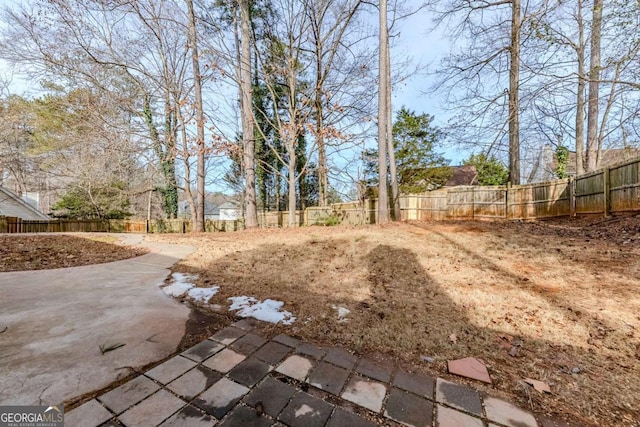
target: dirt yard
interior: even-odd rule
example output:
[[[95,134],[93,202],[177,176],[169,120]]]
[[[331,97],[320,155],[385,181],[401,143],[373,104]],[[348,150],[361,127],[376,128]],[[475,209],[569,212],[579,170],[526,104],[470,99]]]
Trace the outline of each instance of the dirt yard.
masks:
[[[199,250],[176,267],[177,271],[199,273],[198,286],[221,286],[220,293],[209,302],[229,306],[228,297],[244,295],[281,300],[298,319],[292,326],[278,326],[273,328],[324,345],[342,345],[354,351],[448,378],[445,360],[470,356],[481,358],[488,365],[494,386],[472,383],[474,387],[515,400],[534,412],[568,420],[571,425],[634,426],[640,417],[640,217],[568,220],[530,223],[445,222],[400,224],[354,228],[312,227],[289,230],[262,230],[189,236],[165,235],[152,238],[194,244]],[[540,380],[549,384],[552,394],[541,394],[522,381],[525,377]],[[338,321],[338,306],[351,310],[344,321]]]
[[[103,263],[131,258],[147,253],[146,249],[117,245],[118,238],[103,234],[95,234],[77,233],[73,235],[59,234],[40,235],[18,234],[8,234],[0,235],[0,272],[47,269],[78,266]]]

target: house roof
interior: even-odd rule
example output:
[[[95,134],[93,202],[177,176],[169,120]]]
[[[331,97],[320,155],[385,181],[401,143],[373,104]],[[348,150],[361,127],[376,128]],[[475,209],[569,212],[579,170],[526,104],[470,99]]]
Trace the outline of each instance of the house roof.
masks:
[[[27,220],[46,220],[50,219],[48,216],[24,201],[18,196],[4,187],[0,187],[0,216],[18,217]]]
[[[467,165],[463,166],[451,166],[450,168],[453,173],[449,180],[445,183],[444,187],[449,187],[465,185],[478,185],[477,176],[477,171],[475,166],[471,165]]]
[[[615,149],[603,150],[599,168],[600,166],[602,168],[610,166],[640,157],[640,148],[627,147],[620,149]],[[574,151],[570,151],[567,163],[567,174],[571,176],[576,176],[576,154]],[[551,165],[551,170],[555,171],[557,167],[557,162],[554,155]]]
[[[218,206],[218,209],[239,209],[239,204],[231,201],[228,201]]]

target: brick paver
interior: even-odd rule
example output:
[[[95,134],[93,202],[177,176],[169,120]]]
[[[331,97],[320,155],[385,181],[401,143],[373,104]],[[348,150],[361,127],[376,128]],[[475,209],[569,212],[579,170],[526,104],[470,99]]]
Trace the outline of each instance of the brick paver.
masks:
[[[313,386],[326,391],[335,395],[339,395],[349,375],[349,371],[344,369],[327,363],[321,362],[312,370],[310,376],[309,374],[308,382]]]
[[[484,427],[483,422],[479,419],[447,407],[441,405],[437,405],[436,413],[436,427]]]
[[[100,404],[97,400],[93,399],[75,409],[67,414],[65,414],[64,421],[65,426],[70,427],[95,427],[100,425],[113,417],[111,413]]]
[[[482,404],[478,392],[466,386],[446,381],[442,379],[437,379],[436,398],[437,402],[446,404],[448,405],[479,416],[482,416]]]
[[[203,391],[207,389],[222,378],[220,374],[203,366],[199,365],[178,378],[167,385],[168,390],[169,389],[179,396],[181,396],[188,400],[192,399]]]
[[[362,417],[347,411],[341,408],[337,408],[326,426],[331,427],[375,427],[377,424],[369,420],[362,418]]]
[[[373,411],[377,413],[381,411],[383,402],[387,391],[385,385],[377,382],[369,381],[361,377],[354,376],[349,383],[341,396],[344,399],[357,404]]]
[[[229,349],[225,349],[220,352],[214,356],[205,361],[203,364],[205,366],[221,373],[226,373],[244,360],[245,360],[246,356]]]
[[[388,382],[390,380],[392,372],[392,368],[367,359],[361,359],[357,366],[356,371],[361,374],[373,379],[384,382]]]
[[[208,414],[204,413],[200,410],[192,406],[188,405],[182,409],[160,425],[160,427],[210,427],[214,425],[216,421],[215,418]]]
[[[411,373],[400,371],[396,373],[393,383],[393,385],[406,391],[408,391],[417,395],[433,399],[434,391],[434,385],[435,381],[432,377],[416,372]]]
[[[238,405],[224,420],[219,426],[222,427],[269,427],[273,425],[273,421],[258,415],[254,409],[243,405]]]
[[[296,347],[300,344],[300,340],[297,340],[299,339],[283,334],[281,334],[273,338],[273,341],[283,344],[289,347],[295,348]]]
[[[250,318],[245,318],[234,323],[230,326],[234,327],[247,331],[251,331],[257,327],[260,323],[254,319]]]
[[[294,387],[290,385],[273,378],[268,377],[245,398],[245,403],[250,406],[255,407],[260,405],[265,413],[275,418],[282,411],[296,391]]]
[[[285,345],[276,342],[270,341],[260,348],[253,356],[254,357],[265,362],[273,366],[277,365],[279,363],[291,352],[291,348]]]
[[[279,335],[270,341],[259,335],[261,329],[255,321],[246,319],[220,331],[208,339],[148,371],[66,414],[65,426],[98,427],[121,426],[205,427],[217,424],[223,426],[293,426],[370,427],[376,425],[393,425],[455,427],[540,427],[533,415],[504,400],[482,396],[470,387],[416,372],[409,372],[367,359],[360,359],[344,349],[336,348],[323,349],[286,335]]]
[[[162,422],[178,411],[181,407],[185,406],[185,402],[176,397],[168,391],[160,390],[135,406],[129,409],[118,417],[127,427],[146,427],[160,424]]]
[[[403,391],[393,388],[386,403],[386,408],[384,415],[389,418],[408,426],[417,427],[426,427],[432,425],[433,403],[423,398],[418,397]]]
[[[98,398],[105,406],[116,414],[120,414],[133,405],[139,402],[160,389],[160,386],[150,379],[144,376],[139,376],[134,379],[104,394]]]
[[[354,367],[358,359],[356,356],[343,349],[339,348],[329,348],[324,360],[337,366],[350,370]]]
[[[249,390],[248,388],[232,381],[226,378],[220,380],[194,400],[193,404],[199,408],[219,419],[221,419]]]
[[[298,392],[291,400],[289,404],[283,411],[278,419],[291,426],[320,427],[324,426],[330,416],[333,409],[333,405],[310,395],[304,392]]]
[[[202,342],[182,353],[182,357],[183,356],[193,361],[197,362],[201,362],[212,356],[217,353],[224,348],[223,344],[214,342],[209,340],[206,340]]]
[[[229,347],[237,352],[245,355],[249,355],[255,351],[260,347],[266,343],[265,339],[257,335],[249,333],[244,336],[238,339],[229,346]]]
[[[491,421],[495,421],[501,424],[512,427],[537,427],[538,425],[534,417],[529,413],[508,402],[492,397],[486,397],[484,400],[485,409],[487,418]]]
[[[296,352],[304,355],[314,357],[312,358],[318,359],[322,358],[325,354],[326,350],[314,345],[307,343],[303,343],[296,348]]]
[[[294,355],[287,358],[281,365],[276,368],[276,371],[283,374],[300,381],[304,381],[307,376],[313,365],[309,359],[296,355]]]
[[[232,343],[247,333],[244,330],[232,327],[228,327],[213,335],[210,339],[214,340],[223,344],[228,345]]]
[[[150,370],[145,375],[163,384],[167,384],[198,364],[181,356],[176,356]]]
[[[258,383],[272,368],[271,366],[263,362],[253,358],[248,358],[234,368],[228,373],[229,377],[235,381],[248,387],[252,387]]]

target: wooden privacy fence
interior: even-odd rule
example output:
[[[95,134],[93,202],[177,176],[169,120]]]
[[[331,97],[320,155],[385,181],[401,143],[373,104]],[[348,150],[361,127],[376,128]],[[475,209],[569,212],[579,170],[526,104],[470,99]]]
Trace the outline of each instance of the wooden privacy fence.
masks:
[[[623,163],[588,174],[577,177],[575,181],[575,206],[576,214],[605,214],[635,211],[640,210],[640,159]]]
[[[441,189],[422,194],[404,195],[400,197],[400,220],[530,220],[573,215],[594,214],[606,215],[640,210],[640,159],[635,159],[594,172],[569,179],[515,186],[463,186]],[[18,218],[0,216],[0,233],[61,232],[114,232],[137,233],[185,233],[193,230],[189,220],[95,220],[79,221],[57,220],[22,220]],[[366,199],[362,201],[334,204],[327,207],[313,207],[295,212],[296,226],[307,225],[330,225],[339,224],[350,225],[373,224],[377,222],[377,199]],[[288,211],[259,213],[258,218],[260,227],[288,227]],[[207,220],[205,229],[209,232],[241,230],[245,227],[243,220],[229,221],[215,221]]]
[[[36,233],[59,232],[103,232],[126,233],[186,233],[192,230],[191,222],[187,220],[121,220],[24,220],[20,218],[0,216],[0,233]],[[242,220],[231,221],[227,220],[206,220],[205,230],[209,232],[235,231],[245,228]]]

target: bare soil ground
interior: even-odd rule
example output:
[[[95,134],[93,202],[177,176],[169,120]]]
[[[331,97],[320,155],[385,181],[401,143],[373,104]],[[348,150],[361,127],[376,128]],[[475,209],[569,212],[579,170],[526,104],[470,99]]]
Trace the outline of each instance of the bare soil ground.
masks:
[[[58,234],[39,235],[19,234],[10,234],[0,235],[0,272],[49,269],[64,267],[71,267],[116,261],[126,259],[145,254],[147,250],[142,248],[125,246],[117,244],[118,238],[102,234],[87,234],[83,233],[74,235]]]
[[[222,286],[211,302],[228,306],[227,298],[242,295],[281,300],[298,319],[291,327],[276,326],[272,328],[322,345],[341,345],[359,353],[387,359],[446,378],[446,360],[474,356],[486,361],[493,380],[492,387],[473,382],[474,387],[515,400],[537,413],[567,419],[571,425],[634,426],[640,419],[640,218],[635,216],[609,219],[569,219],[530,223],[444,222],[398,224],[354,228],[312,227],[289,230],[250,230],[241,232],[199,235],[161,235],[153,238],[195,245],[199,249],[175,269],[200,274],[197,286]],[[540,394],[522,381],[526,377],[549,383],[552,394]],[[347,322],[339,322],[334,305],[350,309]],[[434,357],[434,363],[423,362],[421,356]]]

